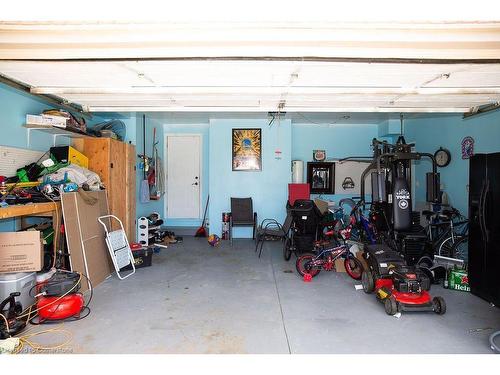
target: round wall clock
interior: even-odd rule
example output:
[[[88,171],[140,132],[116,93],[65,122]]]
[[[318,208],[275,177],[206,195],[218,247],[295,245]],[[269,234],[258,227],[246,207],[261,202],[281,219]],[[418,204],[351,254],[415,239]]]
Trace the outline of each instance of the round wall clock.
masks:
[[[326,158],[326,151],[324,150],[314,150],[313,153],[313,157],[314,161],[324,161]]]
[[[437,166],[441,167],[445,167],[450,164],[451,159],[451,155],[450,151],[441,147],[435,152],[434,156]]]

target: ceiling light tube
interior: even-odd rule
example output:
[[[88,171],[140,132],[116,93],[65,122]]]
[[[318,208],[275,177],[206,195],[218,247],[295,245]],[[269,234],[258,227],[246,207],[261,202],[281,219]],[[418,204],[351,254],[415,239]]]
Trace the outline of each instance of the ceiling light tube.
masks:
[[[96,106],[88,105],[90,112],[264,112],[275,111],[278,106],[267,106],[263,107],[255,106],[240,106],[236,107],[222,106],[187,106],[185,107],[179,106]],[[329,112],[333,113],[342,112],[349,112],[353,113],[362,112],[404,113],[462,113],[470,111],[470,107],[448,107],[444,108],[420,107],[337,107],[285,107],[283,110],[289,113],[294,112]]]

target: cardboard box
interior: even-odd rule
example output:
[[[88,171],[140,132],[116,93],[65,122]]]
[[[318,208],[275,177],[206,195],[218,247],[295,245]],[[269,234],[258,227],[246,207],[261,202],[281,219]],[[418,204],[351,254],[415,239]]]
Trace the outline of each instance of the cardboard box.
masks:
[[[36,272],[41,270],[43,265],[43,250],[40,231],[23,231],[21,232],[0,232],[0,273],[29,272]]]
[[[31,125],[37,125],[50,127],[53,126],[64,128],[66,127],[67,118],[61,116],[43,115],[32,115],[26,114],[26,124]]]
[[[335,260],[335,271],[338,272],[346,272],[345,266],[344,263],[344,259],[342,258],[340,258]]]
[[[323,200],[318,198],[317,198],[313,200],[315,201],[314,202],[317,207],[322,214],[326,214],[328,211],[329,206],[328,201]]]

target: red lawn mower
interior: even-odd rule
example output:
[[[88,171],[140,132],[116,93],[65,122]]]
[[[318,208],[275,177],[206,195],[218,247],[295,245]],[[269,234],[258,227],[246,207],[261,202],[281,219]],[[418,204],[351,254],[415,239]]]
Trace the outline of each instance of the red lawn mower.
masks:
[[[430,280],[424,272],[415,267],[406,265],[404,260],[399,253],[395,252],[386,246],[377,244],[378,245],[366,245],[363,256],[368,264],[368,269],[364,270],[362,276],[362,285],[365,293],[371,293],[375,291],[378,300],[384,303],[386,314],[393,315],[403,311],[431,311],[441,315],[446,312],[446,305],[443,297],[436,297],[432,298],[429,292],[431,285]]]

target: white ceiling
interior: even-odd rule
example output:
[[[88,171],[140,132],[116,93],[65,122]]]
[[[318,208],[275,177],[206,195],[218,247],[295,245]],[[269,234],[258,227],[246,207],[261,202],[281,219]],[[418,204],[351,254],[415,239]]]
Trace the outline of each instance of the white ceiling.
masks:
[[[500,25],[495,23],[403,25],[399,24],[381,25],[310,25],[245,25],[232,29],[225,25],[211,27],[204,25],[99,25],[15,23],[0,23],[0,74],[28,85],[33,93],[56,95],[71,103],[76,103],[93,112],[119,112],[136,111],[159,112],[262,112],[272,111],[305,112],[466,112],[475,107],[500,101]],[[428,59],[423,64],[415,60],[418,56]],[[378,62],[366,62],[372,56]],[[400,58],[407,59],[404,63],[396,63]]]

